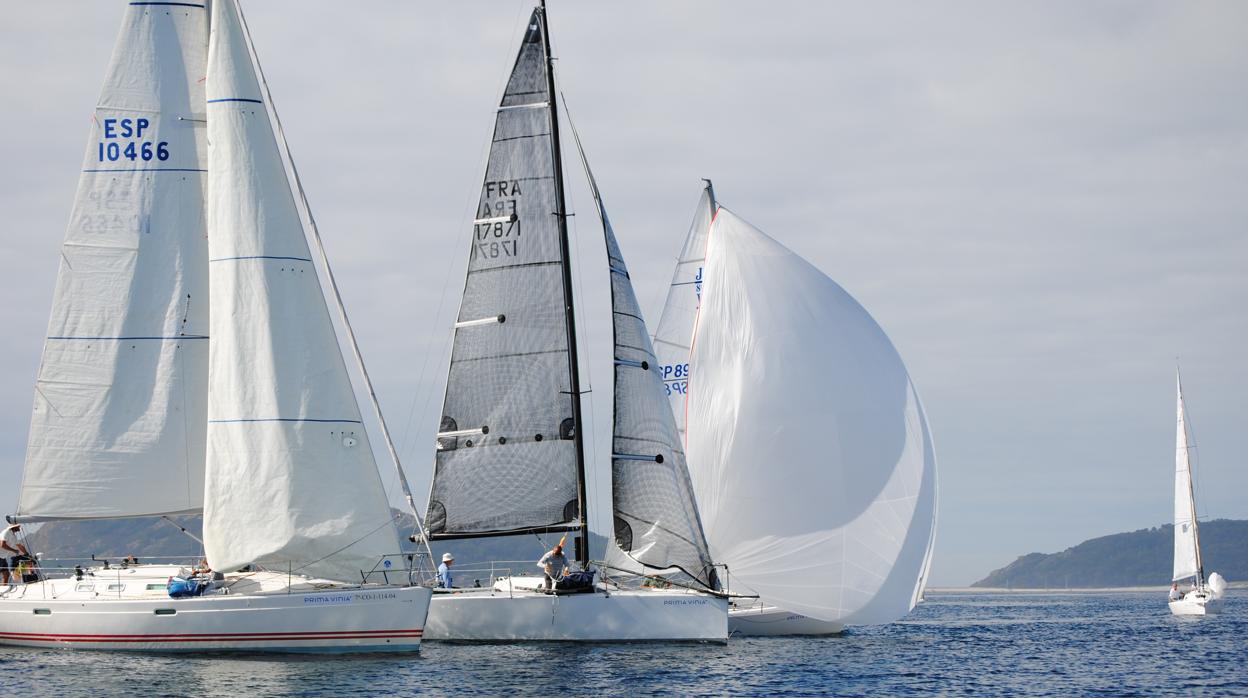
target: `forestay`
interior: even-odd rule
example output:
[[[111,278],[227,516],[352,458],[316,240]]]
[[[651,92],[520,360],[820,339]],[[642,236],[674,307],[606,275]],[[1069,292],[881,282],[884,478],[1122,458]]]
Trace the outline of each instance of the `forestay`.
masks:
[[[614,363],[612,475],[614,541],[617,548],[631,559],[651,569],[678,568],[709,588],[719,587],[694,498],[685,457],[670,407],[667,403],[662,378],[624,259],[578,135],[576,141],[603,228],[611,287]]]
[[[1184,401],[1182,395],[1181,381],[1176,374],[1177,388],[1177,412],[1174,529],[1174,549],[1173,580],[1180,580],[1197,576],[1201,570],[1198,545],[1198,532],[1192,484],[1189,443]]]
[[[764,602],[817,619],[848,624],[884,623],[899,618],[912,608],[927,562],[935,513],[936,463],[925,415],[902,360],[881,328],[855,300],[815,267],[721,206],[709,235],[702,299],[690,359],[692,376],[688,399],[688,450],[691,473],[714,559],[727,564],[731,591],[759,593]]]
[[[543,18],[534,11],[498,111],[476,218],[465,286],[457,322],[437,446],[436,463],[426,524],[433,538],[564,528],[579,520],[578,463],[569,353],[569,336],[563,278],[565,259],[561,249],[551,115],[553,107],[546,68]]]
[[[677,263],[654,338],[654,346],[664,387],[683,444],[686,418],[685,401],[689,378],[689,351],[694,323],[702,293],[704,260],[707,236],[713,219],[716,205],[711,184],[707,181]]]
[[[91,129],[82,171],[63,249],[46,341],[38,376],[17,520],[109,518],[197,512],[202,506],[208,339],[208,270],[203,207],[204,135],[202,130],[207,26],[205,8],[194,3],[163,7],[131,2],[109,65]]]
[[[204,540],[210,566],[229,571],[254,562],[330,579],[361,581],[361,572],[374,569],[385,555],[399,552],[397,533],[312,259],[281,154],[278,148],[241,19],[233,0],[213,2],[207,85],[209,136],[208,222],[212,308]]]

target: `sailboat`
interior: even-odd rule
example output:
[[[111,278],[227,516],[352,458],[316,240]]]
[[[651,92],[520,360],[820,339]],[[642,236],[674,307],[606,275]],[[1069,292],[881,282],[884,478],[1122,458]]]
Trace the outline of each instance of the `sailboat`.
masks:
[[[0,644],[112,650],[389,651],[418,650],[432,590],[412,584],[411,558],[404,555],[311,252],[317,251],[357,358],[359,353],[236,0],[210,2],[130,2],[102,90],[64,246],[36,393],[15,523],[202,514],[206,574],[197,578],[192,564],[106,563],[58,576],[56,570],[0,590]],[[188,598],[171,598],[177,586]]]
[[[1170,613],[1178,616],[1215,614],[1221,612],[1226,582],[1216,571],[1206,579],[1201,552],[1190,456],[1192,448],[1182,391],[1181,379],[1176,370],[1177,412],[1174,525],[1174,555],[1172,580],[1176,583],[1190,581],[1190,588],[1177,599],[1172,598],[1169,602]]]
[[[926,415],[901,358],[880,326],[851,296],[818,269],[718,203],[708,180],[679,259],[654,341],[671,405],[686,438],[690,471],[713,558],[727,567],[726,589],[736,594],[757,596],[755,601],[735,600],[729,612],[732,635],[811,635],[840,633],[847,624],[887,624],[907,614],[921,598],[930,566],[936,519],[936,461]]]
[[[454,337],[426,520],[429,541],[538,535],[573,536],[572,549],[580,569],[596,573],[592,584],[578,593],[547,592],[532,563],[493,563],[489,583],[480,588],[436,590],[429,615],[426,639],[488,641],[549,640],[572,641],[668,640],[727,641],[727,601],[720,595],[679,442],[629,276],[583,152],[608,251],[614,330],[614,408],[611,471],[614,536],[599,550],[591,551],[587,472],[603,473],[609,463],[587,462],[583,440],[582,393],[557,103],[546,11],[543,4],[534,9],[498,110]]]

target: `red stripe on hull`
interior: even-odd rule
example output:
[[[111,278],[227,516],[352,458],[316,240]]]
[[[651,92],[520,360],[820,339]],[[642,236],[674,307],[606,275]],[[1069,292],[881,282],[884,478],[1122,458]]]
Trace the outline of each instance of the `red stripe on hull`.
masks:
[[[352,639],[419,638],[423,635],[423,629],[382,631],[337,631],[282,633],[174,634],[130,635],[103,635],[0,632],[0,639],[40,642],[109,642],[113,643],[130,642],[201,642],[224,641],[264,641],[285,640],[306,641]]]

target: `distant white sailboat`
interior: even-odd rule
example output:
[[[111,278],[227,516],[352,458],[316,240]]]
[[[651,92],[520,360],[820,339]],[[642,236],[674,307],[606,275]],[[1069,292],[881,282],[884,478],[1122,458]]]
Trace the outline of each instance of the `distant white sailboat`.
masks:
[[[936,462],[926,417],[902,360],[881,328],[859,304],[821,271],[718,204],[708,181],[673,279],[654,342],[678,424],[686,431],[690,471],[714,560],[727,565],[729,592],[759,595],[756,603],[737,602],[730,611],[730,632],[740,635],[796,635],[837,633],[847,624],[879,624],[902,618],[920,599],[930,566],[936,519]]]
[[[101,565],[72,574],[36,578],[0,590],[0,644],[114,650],[389,651],[418,649],[432,591],[413,584],[312,256],[314,248],[333,281],[300,187],[296,199],[287,167],[298,182],[236,0],[211,2],[130,2],[97,109],[61,262],[36,393],[16,522],[105,519],[203,513],[206,562],[219,573],[192,585],[194,598],[171,598],[170,577],[193,573],[180,564]]]
[[[1190,443],[1180,377],[1176,370],[1177,412],[1174,528],[1174,559],[1172,580],[1176,583],[1190,581],[1192,586],[1177,599],[1171,598],[1169,608],[1173,615],[1206,615],[1220,613],[1224,604],[1225,581],[1216,571],[1206,579],[1201,555],[1190,454],[1193,447]]]
[[[430,606],[428,640],[518,641],[727,640],[727,602],[719,593],[683,456],[628,273],[591,174],[589,178],[603,227],[608,254],[613,324],[614,401],[611,459],[585,458],[578,349],[557,98],[545,8],[534,9],[498,110],[479,206],[451,357],[426,520],[431,541],[541,534],[572,535],[576,562],[599,577],[575,593],[547,593],[541,576],[518,574],[514,563],[497,562],[489,585],[482,588],[438,589]],[[615,540],[591,554],[586,473],[591,468],[601,482],[610,468]],[[685,573],[691,588],[629,587],[621,582],[625,576],[678,570]]]

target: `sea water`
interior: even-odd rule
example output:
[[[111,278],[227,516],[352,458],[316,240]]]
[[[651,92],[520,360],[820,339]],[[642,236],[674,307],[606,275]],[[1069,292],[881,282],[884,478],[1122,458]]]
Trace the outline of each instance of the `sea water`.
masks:
[[[902,622],[880,627],[851,629],[839,636],[822,638],[733,638],[727,645],[667,644],[516,644],[482,645],[425,643],[419,656],[228,656],[164,655],[0,648],[0,690],[11,696],[191,695],[202,696],[358,696],[434,693],[498,695],[514,693],[571,696],[662,694],[700,695],[929,694],[970,695],[1248,695],[1248,594],[1232,589],[1222,616],[1178,619],[1169,615],[1164,592],[1065,594],[933,594]]]

